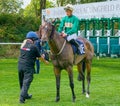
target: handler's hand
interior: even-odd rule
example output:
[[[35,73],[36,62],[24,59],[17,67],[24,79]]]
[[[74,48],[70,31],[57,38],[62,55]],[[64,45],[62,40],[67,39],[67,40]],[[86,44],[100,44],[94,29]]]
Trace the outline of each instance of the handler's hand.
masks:
[[[40,56],[43,58],[45,58],[45,55],[43,54]]]
[[[46,64],[48,64],[50,63],[46,60],[45,60],[43,55],[41,55],[40,60]]]

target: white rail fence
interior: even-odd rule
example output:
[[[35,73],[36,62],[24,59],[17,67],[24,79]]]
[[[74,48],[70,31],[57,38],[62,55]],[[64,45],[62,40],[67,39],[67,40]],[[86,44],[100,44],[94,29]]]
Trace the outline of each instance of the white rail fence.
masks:
[[[13,43],[15,42],[11,43],[11,42],[6,43],[2,42],[1,44],[0,42],[0,45],[21,45],[23,43]]]

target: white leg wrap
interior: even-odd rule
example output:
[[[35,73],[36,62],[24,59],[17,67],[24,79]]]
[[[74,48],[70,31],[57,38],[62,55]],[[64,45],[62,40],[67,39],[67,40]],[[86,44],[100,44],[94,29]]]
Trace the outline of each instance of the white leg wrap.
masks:
[[[86,98],[89,98],[89,94],[87,92],[86,94]]]

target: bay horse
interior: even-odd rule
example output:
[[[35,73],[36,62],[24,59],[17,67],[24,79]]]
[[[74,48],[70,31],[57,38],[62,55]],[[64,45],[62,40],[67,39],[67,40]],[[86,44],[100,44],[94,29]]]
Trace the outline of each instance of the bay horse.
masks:
[[[91,65],[94,54],[94,49],[92,45],[87,39],[80,37],[78,38],[83,42],[85,49],[85,54],[83,55],[75,56],[73,52],[73,50],[71,44],[67,42],[64,38],[60,36],[60,32],[59,34],[55,29],[55,26],[51,24],[53,23],[47,22],[46,21],[40,26],[39,31],[39,35],[42,40],[47,40],[50,47],[51,53],[51,57],[50,55],[53,64],[55,77],[56,77],[56,100],[54,101],[58,102],[60,99],[60,84],[61,70],[64,69],[68,72],[69,79],[70,83],[70,87],[72,92],[72,100],[74,103],[76,98],[74,90],[73,72],[73,65],[75,64],[77,65],[78,73],[79,71],[78,80],[81,81],[82,79],[82,92],[85,93],[86,91],[86,97],[89,97],[90,91],[89,91],[91,76],[90,77],[91,69]],[[87,81],[87,92],[85,89],[85,67],[87,70],[87,77],[86,75]]]

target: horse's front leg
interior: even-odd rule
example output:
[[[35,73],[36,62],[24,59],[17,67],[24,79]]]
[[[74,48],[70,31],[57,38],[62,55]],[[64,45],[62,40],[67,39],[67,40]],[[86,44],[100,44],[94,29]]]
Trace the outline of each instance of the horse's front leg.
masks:
[[[59,68],[54,67],[54,72],[56,79],[56,100],[54,101],[58,102],[60,99],[60,83],[61,71]]]
[[[76,98],[74,91],[74,87],[73,76],[73,72],[72,68],[74,67],[70,66],[65,70],[67,70],[69,78],[71,90],[72,92],[72,99],[74,103]]]

